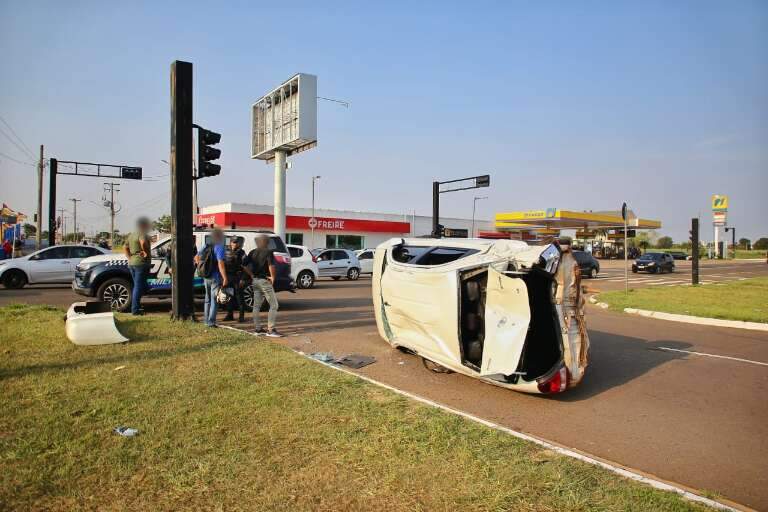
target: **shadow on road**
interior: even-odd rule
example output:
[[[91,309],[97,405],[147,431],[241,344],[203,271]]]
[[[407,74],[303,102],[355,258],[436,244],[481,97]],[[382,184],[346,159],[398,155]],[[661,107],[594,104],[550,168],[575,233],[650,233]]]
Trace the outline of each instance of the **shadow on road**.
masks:
[[[652,341],[610,333],[590,330],[590,360],[584,380],[579,386],[561,395],[553,395],[552,398],[562,401],[578,401],[587,399],[616,387],[621,386],[672,360],[688,358],[687,354],[658,350],[662,347],[685,350],[693,346],[688,342],[658,340]]]

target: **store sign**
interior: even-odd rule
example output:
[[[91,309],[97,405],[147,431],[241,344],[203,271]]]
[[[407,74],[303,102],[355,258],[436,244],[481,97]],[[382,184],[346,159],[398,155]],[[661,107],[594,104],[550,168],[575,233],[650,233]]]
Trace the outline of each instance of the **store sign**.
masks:
[[[410,233],[411,227],[409,222],[339,218],[331,218],[287,215],[286,220],[286,228],[290,230],[307,231],[313,229],[312,224],[316,230],[355,233],[387,233],[399,235]],[[242,229],[252,228],[265,229],[272,229],[274,224],[273,214],[259,213],[220,212],[211,214],[198,214],[196,223],[227,228],[233,224]]]
[[[727,195],[712,195],[712,212],[727,212],[729,204],[729,199]]]
[[[720,212],[716,211],[714,212],[713,213],[713,221],[714,225],[723,226],[721,225],[726,225],[727,221],[727,214],[724,210]]]

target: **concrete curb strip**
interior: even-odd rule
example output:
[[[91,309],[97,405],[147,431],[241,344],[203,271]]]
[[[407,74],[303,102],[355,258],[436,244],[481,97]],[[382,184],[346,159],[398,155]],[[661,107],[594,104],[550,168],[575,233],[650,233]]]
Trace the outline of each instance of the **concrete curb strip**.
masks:
[[[509,428],[479,417],[411,393],[345,368],[318,360],[301,351],[285,347],[313,362],[358,378],[372,384],[389,390],[405,397],[458,416],[513,436],[522,440],[528,441],[565,456],[598,466],[625,478],[645,484],[657,489],[676,493],[688,500],[702,504],[720,510],[735,512],[753,510],[735,503],[729,505],[700,495],[681,486],[645,475],[638,471],[629,469],[618,464],[612,463]],[[244,330],[228,326],[220,326],[228,329],[245,333],[257,337],[254,333]]]
[[[753,330],[768,332],[768,324],[756,322],[751,322],[732,320],[726,320],[720,319],[677,314],[646,310],[631,308],[623,308],[625,313],[658,319],[672,321],[718,327],[735,328]]]

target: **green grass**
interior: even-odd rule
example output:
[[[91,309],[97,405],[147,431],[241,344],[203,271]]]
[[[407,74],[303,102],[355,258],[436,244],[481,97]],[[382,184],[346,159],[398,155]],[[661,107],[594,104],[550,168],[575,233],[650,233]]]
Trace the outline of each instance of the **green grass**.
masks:
[[[766,260],[766,250],[752,250],[736,249],[736,259],[759,259]],[[729,259],[731,256],[733,251],[729,251]]]
[[[695,316],[756,322],[768,322],[768,278],[754,278],[742,281],[694,286],[670,286],[633,289],[627,294],[623,291],[604,292],[599,294],[599,300],[609,304],[611,309],[621,311],[627,307]]]
[[[15,305],[0,309],[0,509],[11,510],[476,510],[489,511],[614,510],[704,510],[674,494],[658,491],[447,413],[420,404],[298,356],[286,348],[223,329],[209,331],[190,323],[173,323],[161,317],[119,317],[119,328],[134,341],[125,345],[78,347],[65,340],[62,311],[47,307]],[[139,428],[140,436],[125,439],[111,432],[117,424]]]

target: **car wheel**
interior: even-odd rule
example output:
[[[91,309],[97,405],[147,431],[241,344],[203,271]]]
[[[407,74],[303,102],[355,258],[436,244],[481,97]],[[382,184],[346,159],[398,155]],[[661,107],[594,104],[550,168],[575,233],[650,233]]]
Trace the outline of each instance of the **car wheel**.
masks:
[[[22,270],[8,270],[3,277],[3,284],[5,288],[10,289],[18,289],[22,288],[26,285],[27,281],[27,276]]]
[[[360,273],[359,269],[355,268],[351,268],[348,270],[347,277],[348,279],[353,281],[358,279],[360,275]]]
[[[632,272],[636,274],[637,272],[638,274],[638,272],[637,268],[632,268]]]
[[[660,274],[664,271],[663,270],[661,266],[657,266],[659,267],[656,267],[655,272],[656,274]]]
[[[341,277],[339,276],[332,276],[332,278],[335,282],[336,281],[340,280]]]
[[[595,268],[593,267],[591,268],[590,268],[588,276],[591,280],[592,279],[596,278],[597,273]]]
[[[304,289],[308,289],[314,287],[315,278],[314,274],[308,270],[304,270],[298,274],[296,281],[298,288]]]
[[[97,293],[97,298],[101,301],[109,303],[112,309],[121,312],[125,312],[130,311],[132,286],[128,280],[121,278],[113,278],[107,280],[99,286]]]

